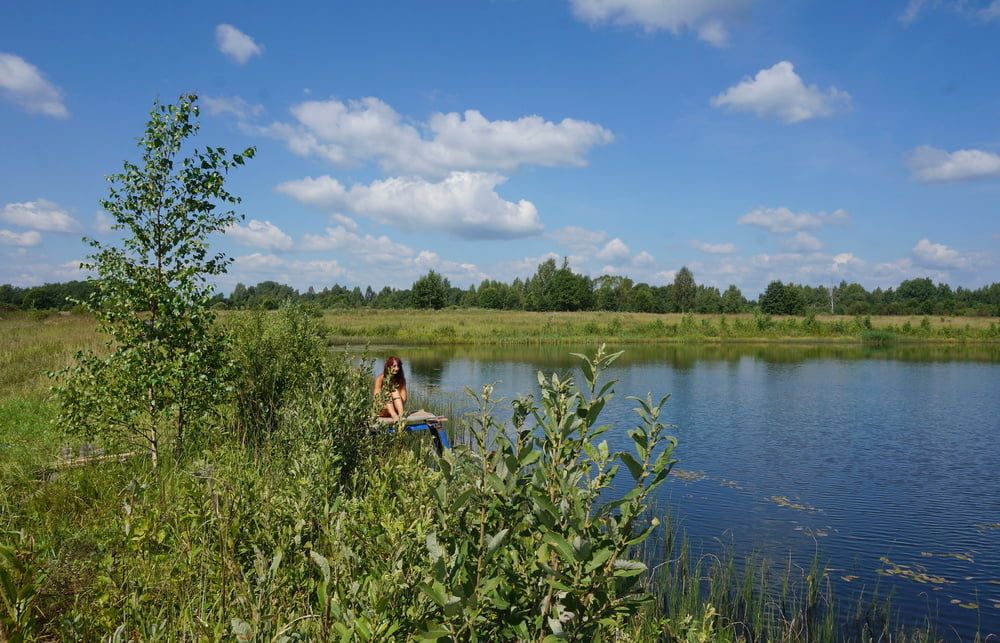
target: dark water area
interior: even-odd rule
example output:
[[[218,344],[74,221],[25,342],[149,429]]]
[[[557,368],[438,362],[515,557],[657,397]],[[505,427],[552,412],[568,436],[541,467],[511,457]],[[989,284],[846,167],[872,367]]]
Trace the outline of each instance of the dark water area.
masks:
[[[625,431],[636,423],[628,395],[670,394],[665,420],[677,426],[679,470],[658,499],[698,549],[717,552],[721,540],[740,554],[754,552],[780,562],[808,566],[817,550],[842,605],[853,605],[860,593],[892,594],[892,606],[903,623],[919,627],[930,617],[940,635],[953,640],[971,640],[976,633],[1000,635],[1000,346],[900,346],[877,349],[837,345],[738,345],[630,346],[606,376],[617,380],[617,396],[602,418],[616,427],[605,435],[611,448],[628,448]],[[462,389],[496,382],[496,394],[510,398],[537,391],[536,371],[578,372],[571,352],[593,352],[593,347],[408,347],[391,349],[404,359],[412,392],[421,399],[446,404],[457,414],[470,407]]]

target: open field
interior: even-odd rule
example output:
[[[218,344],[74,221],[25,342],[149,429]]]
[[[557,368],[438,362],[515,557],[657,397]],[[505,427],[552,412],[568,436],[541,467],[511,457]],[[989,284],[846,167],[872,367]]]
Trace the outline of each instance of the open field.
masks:
[[[508,344],[591,343],[610,340],[622,343],[759,341],[771,342],[792,341],[850,342],[898,340],[940,342],[969,341],[1000,342],[1000,318],[894,316],[876,317],[826,316],[804,317],[773,317],[749,314],[731,315],[698,315],[598,312],[531,312],[458,309],[454,310],[371,310],[325,311],[324,318],[337,342],[411,344]]]

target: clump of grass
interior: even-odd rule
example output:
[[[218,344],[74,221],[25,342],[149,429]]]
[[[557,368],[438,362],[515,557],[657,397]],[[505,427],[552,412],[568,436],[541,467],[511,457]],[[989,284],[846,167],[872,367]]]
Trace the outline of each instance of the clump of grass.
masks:
[[[866,330],[861,333],[861,340],[864,345],[869,346],[883,346],[888,345],[897,341],[897,337],[892,331],[881,329],[874,329],[870,330]]]

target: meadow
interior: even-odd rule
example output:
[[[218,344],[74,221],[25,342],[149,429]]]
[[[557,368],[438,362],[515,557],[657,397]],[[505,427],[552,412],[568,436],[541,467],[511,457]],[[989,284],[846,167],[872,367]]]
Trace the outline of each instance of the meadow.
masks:
[[[157,471],[145,457],[65,469],[54,466],[64,448],[77,454],[91,439],[68,434],[54,422],[59,411],[47,373],[72,365],[75,350],[102,347],[89,318],[72,315],[16,316],[0,321],[0,557],[0,640],[456,640],[722,640],[874,640],[887,634],[898,640],[935,640],[931,626],[906,633],[895,627],[890,604],[864,602],[836,611],[820,566],[802,570],[715,552],[694,552],[669,525],[669,507],[650,507],[646,498],[671,474],[674,439],[667,435],[652,399],[639,407],[644,414],[633,430],[635,452],[609,453],[601,444],[598,419],[608,391],[600,388],[600,372],[613,356],[582,363],[575,383],[554,376],[543,381],[537,400],[515,402],[513,426],[495,422],[489,386],[475,392],[480,411],[455,424],[465,443],[440,460],[423,440],[372,434],[365,428],[372,409],[368,370],[326,349],[338,330],[304,312],[226,314],[232,387],[238,389],[180,453],[165,451]],[[614,474],[634,478],[634,493],[602,510],[599,500]],[[573,323],[647,324],[645,317],[581,315]],[[484,325],[487,314],[447,312],[444,319]],[[541,329],[541,316],[516,314],[514,324],[522,330]],[[432,315],[426,313],[420,328],[433,328]]]
[[[409,345],[434,344],[594,344],[605,341],[620,343],[699,342],[842,342],[846,343],[899,341],[942,342],[1000,342],[1000,318],[896,316],[863,317],[835,316],[774,317],[756,314],[720,315],[597,312],[534,312],[449,309],[445,310],[326,310],[322,315],[337,342]]]

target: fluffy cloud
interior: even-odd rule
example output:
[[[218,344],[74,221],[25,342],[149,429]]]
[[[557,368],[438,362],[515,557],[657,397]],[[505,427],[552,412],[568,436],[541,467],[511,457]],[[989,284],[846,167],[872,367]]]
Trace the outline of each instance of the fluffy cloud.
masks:
[[[271,254],[255,253],[234,258],[232,272],[233,276],[245,274],[264,275],[288,283],[330,283],[331,279],[341,278],[346,275],[345,269],[335,260],[316,260],[306,261],[289,259]]]
[[[716,46],[723,46],[728,41],[728,25],[741,14],[749,4],[749,0],[570,0],[573,12],[580,19],[591,24],[609,23],[622,25],[637,26],[648,32],[663,30],[676,34],[687,29],[695,31],[699,38]]]
[[[784,244],[789,250],[810,252],[822,250],[823,246],[822,242],[814,236],[805,232],[800,232],[785,240]]]
[[[614,262],[630,257],[631,252],[627,245],[618,237],[609,241],[601,250],[597,252],[596,257],[602,260]]]
[[[922,146],[915,149],[908,157],[908,164],[915,179],[925,183],[952,182],[979,178],[1000,177],[1000,154],[974,149],[958,150],[954,152],[949,152],[929,146]]]
[[[0,212],[0,220],[20,226],[36,230],[62,232],[71,232],[79,229],[79,223],[55,203],[42,198],[34,201],[6,204]]]
[[[219,115],[228,114],[234,116],[240,121],[247,121],[254,117],[259,116],[264,110],[263,106],[258,104],[252,104],[241,97],[236,96],[230,97],[215,97],[204,95],[200,98],[211,115]]]
[[[346,265],[353,265],[355,260],[360,260],[366,267],[360,272],[354,272],[335,258],[305,260],[265,253],[254,253],[236,258],[226,280],[234,284],[237,280],[250,281],[264,279],[272,279],[300,287],[309,285],[324,287],[338,281],[365,285],[407,287],[419,276],[432,269],[460,284],[475,283],[488,277],[475,264],[444,259],[434,252],[426,250],[417,252],[384,236],[357,235],[341,227],[327,229],[324,235],[307,235],[301,245],[304,250],[323,251],[340,250],[351,258]]]
[[[641,251],[632,258],[632,264],[639,267],[650,267],[655,265],[655,258],[645,250]]]
[[[0,245],[6,245],[22,247],[26,247],[38,245],[41,241],[41,235],[35,231],[30,231],[22,233],[18,233],[0,228]]]
[[[970,263],[968,259],[955,250],[943,244],[932,243],[926,238],[919,241],[914,247],[912,251],[914,258],[922,265],[935,268],[947,268],[964,269],[969,267]]]
[[[434,252],[423,249],[411,262],[405,262],[418,270],[409,273],[415,278],[418,274],[423,274],[430,270],[435,270],[454,282],[463,284],[468,283],[477,283],[489,277],[479,269],[476,264],[464,262],[457,262],[443,259]]]
[[[849,214],[843,210],[837,210],[831,213],[811,213],[805,212],[795,213],[785,207],[777,208],[759,208],[744,215],[737,221],[741,224],[752,225],[764,228],[776,233],[785,233],[818,228],[826,224],[843,224],[849,219]]]
[[[506,180],[502,175],[477,172],[453,172],[438,183],[416,178],[390,178],[346,187],[330,176],[310,177],[280,184],[276,189],[306,204],[351,212],[387,224],[407,229],[431,229],[442,230],[464,238],[513,238],[538,234],[542,229],[536,207],[529,201],[510,202],[501,198],[494,189]]]
[[[691,240],[690,245],[695,249],[705,253],[714,254],[731,254],[737,251],[736,245],[732,243],[720,243],[716,244],[710,243],[704,243],[697,240]]]
[[[47,80],[38,68],[18,56],[7,53],[0,53],[0,95],[19,106],[27,112],[41,114],[57,118],[67,118],[70,114],[62,99],[62,92]]]
[[[832,268],[834,272],[838,272],[854,268],[860,268],[864,266],[864,261],[857,257],[851,253],[841,253],[836,255],[832,259]]]
[[[434,113],[426,123],[414,124],[378,98],[368,97],[347,102],[335,100],[305,102],[291,108],[296,124],[276,123],[262,129],[263,133],[282,139],[293,152],[302,155],[317,155],[337,165],[349,166],[376,161],[384,170],[429,176],[443,176],[454,170],[482,170],[511,171],[523,165],[561,166],[582,166],[586,164],[585,155],[592,147],[612,142],[612,132],[594,123],[567,118],[557,123],[534,116],[525,116],[515,120],[489,120],[476,110],[468,110],[463,113]]]
[[[81,261],[75,260],[54,264],[37,260],[24,248],[19,248],[14,262],[6,265],[3,261],[4,255],[0,253],[0,274],[4,275],[3,282],[18,286],[35,286],[43,283],[60,282],[83,279],[87,277],[87,273],[81,270]]]
[[[356,231],[358,228],[358,224],[351,218],[342,214],[336,213],[331,215],[331,218],[338,222],[342,226],[352,231]]]
[[[760,117],[773,117],[788,123],[795,123],[819,117],[829,116],[850,105],[850,94],[833,87],[823,91],[815,85],[806,86],[789,61],[782,61],[770,68],[761,70],[752,78],[747,78],[711,100],[712,106],[752,112]]]
[[[215,30],[216,43],[219,51],[235,62],[242,65],[248,62],[251,58],[262,54],[263,48],[255,42],[253,38],[231,25],[227,24],[219,24]]]
[[[261,221],[252,218],[245,226],[233,223],[224,232],[246,246],[271,250],[290,250],[293,246],[293,240],[270,221]]]
[[[373,264],[394,264],[405,258],[410,258],[416,254],[414,250],[404,245],[395,242],[385,235],[375,236],[369,234],[361,235],[342,226],[328,227],[323,235],[308,234],[303,237],[300,248],[306,251],[317,251],[342,250],[360,258],[364,263]]]

